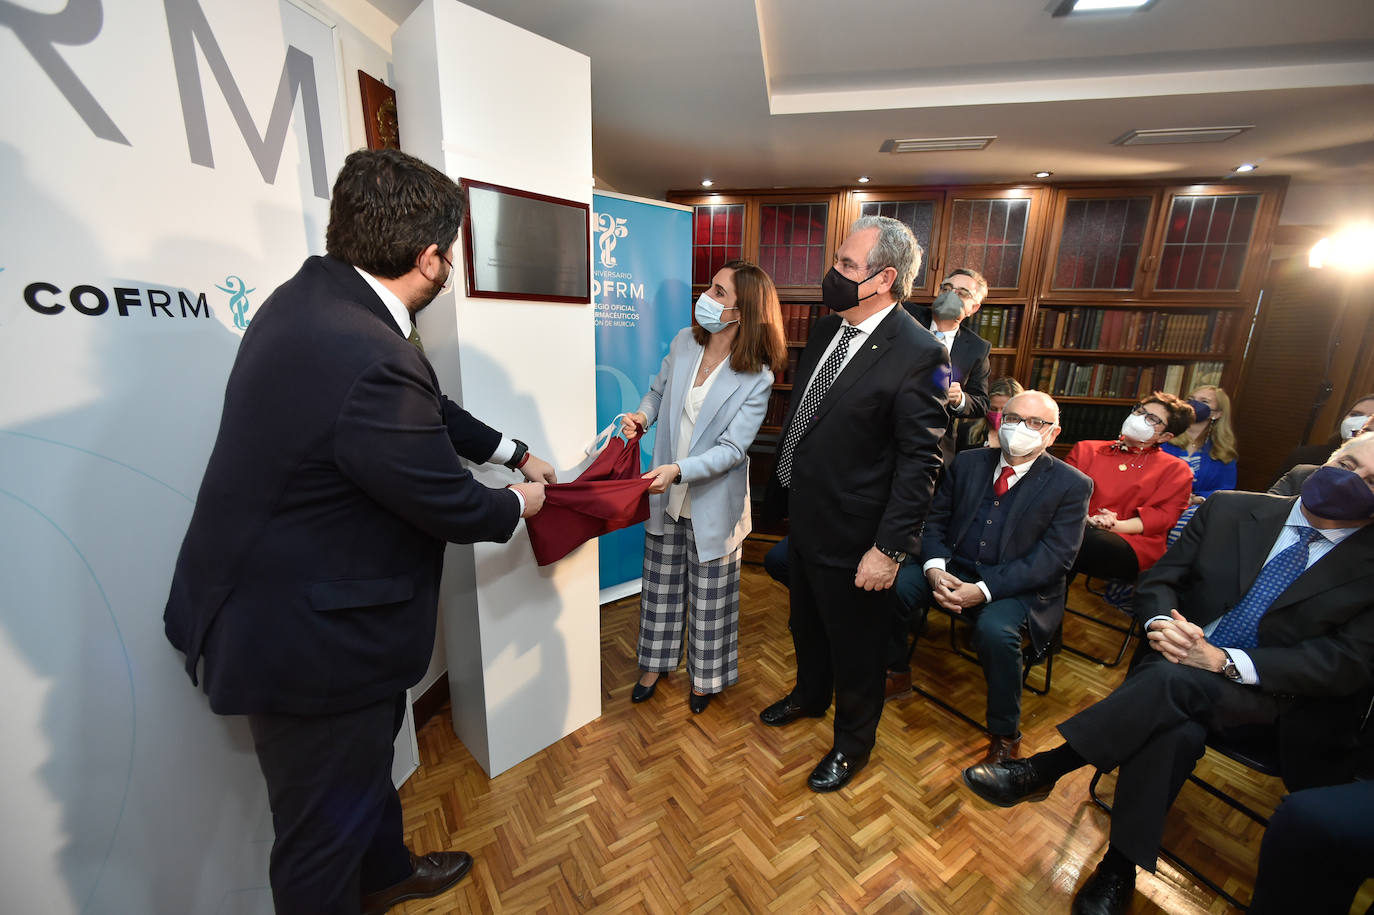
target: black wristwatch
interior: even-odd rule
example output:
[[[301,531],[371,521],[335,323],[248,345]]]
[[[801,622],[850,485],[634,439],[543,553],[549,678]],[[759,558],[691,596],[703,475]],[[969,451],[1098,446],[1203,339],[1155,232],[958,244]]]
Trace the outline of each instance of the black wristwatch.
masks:
[[[904,551],[885,547],[879,544],[875,543],[874,548],[898,564],[904,563],[909,555]]]
[[[1222,649],[1226,659],[1220,673],[1233,682],[1241,682],[1241,673],[1229,652],[1224,649]]]
[[[528,453],[528,447],[526,443],[518,439],[512,439],[515,445],[515,449],[510,459],[506,460],[503,465],[512,470],[518,470],[523,463],[525,458]]]

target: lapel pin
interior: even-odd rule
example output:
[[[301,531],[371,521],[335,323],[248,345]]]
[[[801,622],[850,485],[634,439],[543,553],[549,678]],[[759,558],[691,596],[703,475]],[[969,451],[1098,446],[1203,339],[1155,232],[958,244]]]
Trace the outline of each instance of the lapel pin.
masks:
[[[875,350],[878,348],[877,344],[873,344],[870,348]]]

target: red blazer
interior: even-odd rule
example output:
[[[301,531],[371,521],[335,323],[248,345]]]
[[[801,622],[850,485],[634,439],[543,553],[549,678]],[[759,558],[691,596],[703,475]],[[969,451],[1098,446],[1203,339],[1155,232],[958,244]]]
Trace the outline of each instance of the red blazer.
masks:
[[[1115,441],[1078,441],[1064,460],[1092,478],[1094,486],[1089,506],[1090,515],[1102,509],[1112,510],[1122,520],[1140,517],[1144,528],[1141,534],[1119,534],[1135,552],[1141,573],[1151,567],[1165,552],[1167,534],[1177,522],[1187,505],[1192,488],[1192,473],[1186,461],[1155,448],[1143,453],[1125,452],[1113,448]],[[1128,467],[1125,471],[1118,469],[1124,464]]]

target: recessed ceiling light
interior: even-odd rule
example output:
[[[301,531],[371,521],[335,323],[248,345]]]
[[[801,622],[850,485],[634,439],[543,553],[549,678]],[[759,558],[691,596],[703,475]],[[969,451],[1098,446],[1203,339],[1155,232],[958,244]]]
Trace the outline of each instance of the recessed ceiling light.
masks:
[[[1103,12],[1140,10],[1152,5],[1153,0],[1062,0],[1052,13],[1053,17],[1058,17],[1091,12]]]
[[[1034,177],[1039,178],[1046,178],[1050,177],[1054,173],[1050,171],[1042,170],[1034,173]]]
[[[1243,163],[1235,168],[1234,171],[1238,173],[1247,173],[1255,170],[1257,166],[1250,163]]]
[[[856,179],[858,183],[863,184],[869,183],[871,179],[869,176],[860,176]]]
[[[702,187],[711,187],[714,183],[712,179],[708,178],[703,178],[700,183]]]

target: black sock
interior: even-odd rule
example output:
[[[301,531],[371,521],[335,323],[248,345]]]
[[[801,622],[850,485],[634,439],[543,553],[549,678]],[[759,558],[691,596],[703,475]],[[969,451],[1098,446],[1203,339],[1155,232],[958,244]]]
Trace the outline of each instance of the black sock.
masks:
[[[1110,845],[1101,862],[1098,869],[1104,872],[1120,875],[1125,878],[1134,879],[1136,864],[1114,847]]]
[[[1054,780],[1087,764],[1086,760],[1067,743],[1063,743],[1059,747],[1036,754],[1029,759],[1036,773],[1042,777]]]

